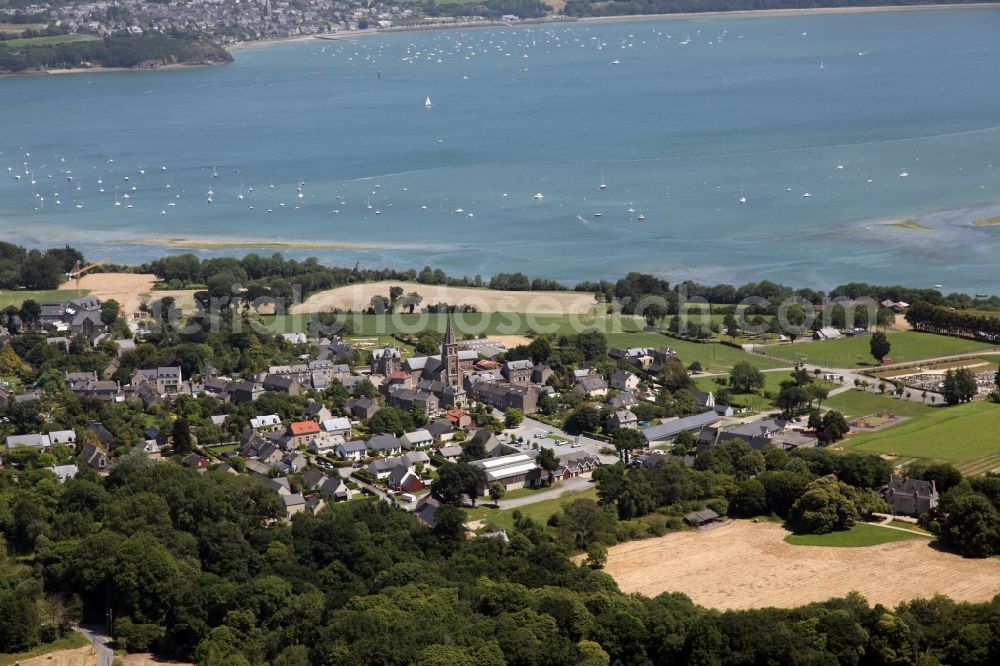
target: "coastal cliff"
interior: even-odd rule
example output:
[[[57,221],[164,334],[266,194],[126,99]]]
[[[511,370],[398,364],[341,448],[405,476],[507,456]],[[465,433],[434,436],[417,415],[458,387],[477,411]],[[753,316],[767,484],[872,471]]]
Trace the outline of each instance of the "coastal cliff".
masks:
[[[100,39],[59,43],[10,45],[0,42],[0,75],[25,75],[84,69],[143,70],[178,67],[215,65],[229,63],[234,59],[226,50],[198,36],[182,34],[146,34],[142,35],[116,35]]]

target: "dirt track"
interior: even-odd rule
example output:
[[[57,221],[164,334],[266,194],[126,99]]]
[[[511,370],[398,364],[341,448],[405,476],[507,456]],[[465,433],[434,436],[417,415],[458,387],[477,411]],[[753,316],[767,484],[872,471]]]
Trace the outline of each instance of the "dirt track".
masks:
[[[401,286],[407,294],[415,291],[423,298],[422,305],[444,302],[454,305],[472,304],[481,312],[510,312],[544,314],[587,314],[595,303],[593,294],[569,291],[542,292],[506,291],[427,285],[394,281],[383,281],[346,286],[313,294],[303,303],[292,307],[292,314],[329,311],[335,308],[362,310],[370,306],[372,297],[378,295],[388,297],[390,286]]]
[[[622,591],[652,596],[669,591],[683,592],[700,605],[722,609],[744,609],[770,606],[792,607],[858,591],[871,603],[894,604],[939,593],[961,601],[987,601],[1000,592],[1000,559],[972,560],[936,550],[923,541],[903,541],[862,548],[799,547],[782,541],[787,532],[777,524],[739,522],[706,533],[686,532],[611,547],[605,571],[614,577]]]

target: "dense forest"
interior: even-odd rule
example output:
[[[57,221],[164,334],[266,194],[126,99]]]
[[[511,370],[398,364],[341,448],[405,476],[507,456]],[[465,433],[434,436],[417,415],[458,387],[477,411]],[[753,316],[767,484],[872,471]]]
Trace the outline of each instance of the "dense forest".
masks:
[[[913,6],[937,4],[961,4],[963,0],[568,0],[563,11],[564,15],[576,17],[713,12],[789,9],[803,9],[853,7],[896,6]]]
[[[509,540],[463,537],[458,510],[441,510],[436,528],[426,528],[405,512],[371,500],[335,505],[315,516],[303,514],[284,524],[279,499],[258,480],[212,472],[203,474],[126,455],[105,479],[87,472],[60,486],[52,473],[22,459],[22,470],[0,470],[0,521],[12,556],[0,561],[0,651],[16,650],[59,635],[77,621],[103,622],[112,611],[118,645],[133,652],[152,648],[205,665],[268,664],[294,666],[352,663],[441,665],[528,664],[990,664],[1000,657],[1000,598],[984,604],[955,603],[941,597],[910,602],[893,609],[870,605],[855,595],[798,608],[721,612],[698,607],[683,595],[666,593],[653,598],[624,595],[598,565],[576,565],[567,557],[577,549],[557,534],[590,533],[615,520],[587,499],[568,506],[552,530],[523,518]]]
[[[63,248],[54,248],[42,251],[36,249],[30,250],[0,240],[0,289],[15,289],[20,288],[38,290],[49,290],[57,288],[64,278],[65,274],[72,270],[77,261],[82,261],[83,254],[67,246]]]
[[[124,68],[155,67],[174,64],[219,64],[232,61],[232,57],[224,49],[193,35],[148,33],[141,35],[114,35],[98,40],[14,46],[0,41],[0,72],[14,73],[39,69],[57,69],[81,67],[111,67]]]

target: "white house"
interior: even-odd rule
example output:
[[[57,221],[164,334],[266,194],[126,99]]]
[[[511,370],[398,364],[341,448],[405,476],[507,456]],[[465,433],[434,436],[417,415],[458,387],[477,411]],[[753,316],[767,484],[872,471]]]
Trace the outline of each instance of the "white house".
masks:
[[[320,422],[321,429],[325,432],[334,435],[339,435],[345,437],[349,436],[351,432],[351,424],[349,419],[345,417],[339,417],[324,420]]]
[[[272,432],[282,428],[282,423],[280,417],[274,413],[269,415],[258,415],[250,419],[250,425],[255,431],[262,432]]]
[[[427,429],[420,429],[415,431],[402,434],[403,444],[404,448],[413,449],[417,449],[427,447],[432,445],[434,441],[433,437]]]

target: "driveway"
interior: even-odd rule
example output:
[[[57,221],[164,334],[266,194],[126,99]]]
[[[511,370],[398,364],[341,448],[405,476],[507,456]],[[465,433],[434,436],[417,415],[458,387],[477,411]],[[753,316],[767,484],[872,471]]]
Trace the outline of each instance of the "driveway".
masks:
[[[546,500],[558,498],[564,493],[571,491],[582,491],[594,485],[589,477],[577,477],[562,482],[548,490],[542,491],[526,496],[508,500],[501,499],[497,504],[499,509],[511,509]]]
[[[79,625],[77,630],[94,645],[96,653],[96,666],[111,666],[114,658],[114,653],[110,645],[112,638],[103,633],[105,628],[99,625]]]

